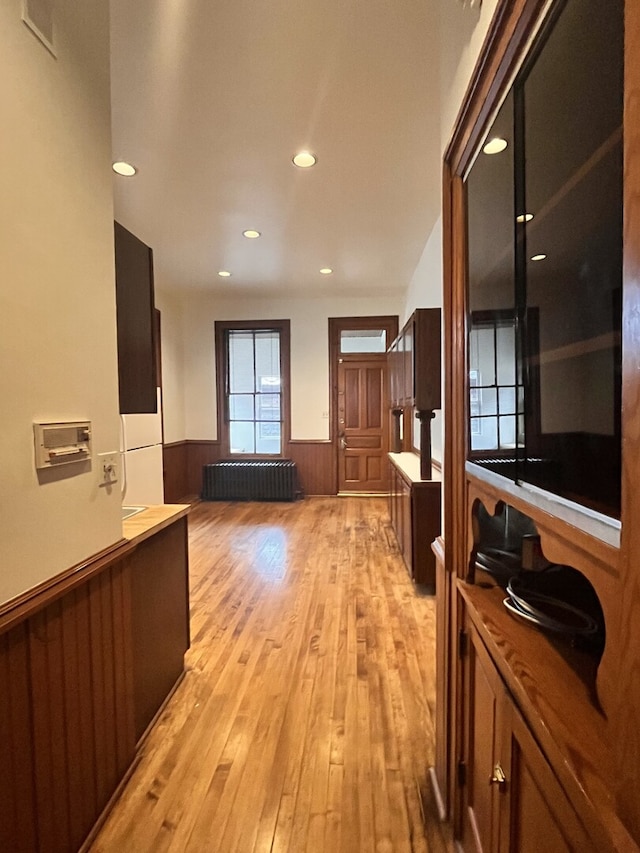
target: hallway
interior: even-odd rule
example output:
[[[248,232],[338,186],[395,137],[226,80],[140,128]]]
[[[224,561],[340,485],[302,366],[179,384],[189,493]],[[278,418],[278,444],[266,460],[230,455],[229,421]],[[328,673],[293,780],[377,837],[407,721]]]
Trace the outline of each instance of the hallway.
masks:
[[[333,853],[396,853],[412,851],[444,853],[453,849],[437,819],[426,772],[433,759],[435,682],[433,599],[415,592],[389,527],[385,499],[312,498],[293,504],[203,503],[190,514],[191,648],[186,657],[186,675],[145,742],[142,757],[125,790],[90,850],[94,853],[158,853],[162,851]]]

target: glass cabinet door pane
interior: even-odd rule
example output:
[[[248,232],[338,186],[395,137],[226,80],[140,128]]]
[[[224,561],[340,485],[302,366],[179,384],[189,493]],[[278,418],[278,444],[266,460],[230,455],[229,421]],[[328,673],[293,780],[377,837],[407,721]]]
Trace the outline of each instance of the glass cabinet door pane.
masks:
[[[522,83],[523,137],[522,182],[524,208],[534,216],[524,227],[523,266],[526,277],[526,312],[536,311],[539,325],[539,351],[530,353],[526,398],[526,457],[544,459],[545,465],[528,464],[521,476],[526,481],[615,514],[620,501],[620,353],[622,258],[622,154],[623,0],[568,0]]]
[[[496,360],[497,368],[497,385],[516,385],[516,350],[515,325],[512,321],[511,323],[498,326],[496,330],[496,344],[497,356]]]
[[[619,518],[621,474],[621,399],[623,115],[624,0],[565,0],[553,4],[534,45],[485,139],[502,139],[489,155],[483,145],[467,175],[468,280],[469,458],[496,471],[507,470],[520,480]],[[498,394],[495,410],[490,390]],[[496,464],[512,458],[515,465]]]
[[[502,140],[502,145],[480,151],[467,178],[468,240],[468,353],[470,374],[469,401],[469,446],[471,458],[491,467],[491,458],[504,456],[499,435],[498,408],[498,389],[501,384],[515,385],[516,371],[515,322],[515,254],[514,249],[515,215],[513,182],[514,178],[514,99],[510,92],[487,135],[487,141]]]
[[[513,97],[510,93],[501,108],[486,139],[503,139],[507,146],[497,154],[487,154],[480,151],[467,179],[468,231],[468,270],[469,282],[468,297],[472,329],[482,313],[504,310],[513,311],[515,298],[514,285],[514,256],[513,247],[515,220],[513,180],[514,170],[513,115]]]

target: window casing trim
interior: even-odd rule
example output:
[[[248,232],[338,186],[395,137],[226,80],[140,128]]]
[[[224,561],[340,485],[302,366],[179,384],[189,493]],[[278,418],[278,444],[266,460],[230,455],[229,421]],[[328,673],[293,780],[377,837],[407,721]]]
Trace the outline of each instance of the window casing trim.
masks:
[[[290,425],[290,319],[278,319],[276,320],[249,320],[215,321],[215,356],[217,419],[217,430],[223,456],[231,458],[253,459],[272,458],[282,458],[286,456],[291,434]],[[278,331],[280,335],[281,389],[282,421],[281,451],[279,454],[249,453],[235,454],[230,451],[229,423],[225,416],[227,401],[227,350],[226,343],[228,331]]]

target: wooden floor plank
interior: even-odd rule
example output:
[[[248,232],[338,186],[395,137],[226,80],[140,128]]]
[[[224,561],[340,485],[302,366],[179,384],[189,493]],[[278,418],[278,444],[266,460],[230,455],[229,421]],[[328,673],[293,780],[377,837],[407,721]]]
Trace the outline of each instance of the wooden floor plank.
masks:
[[[144,743],[142,758],[91,849],[95,853],[186,853],[428,853],[452,853],[453,845],[437,818],[426,775],[433,754],[435,601],[413,587],[390,530],[384,499],[377,498],[313,498],[290,504],[203,503],[190,515],[190,576],[192,646],[185,659],[187,674]]]

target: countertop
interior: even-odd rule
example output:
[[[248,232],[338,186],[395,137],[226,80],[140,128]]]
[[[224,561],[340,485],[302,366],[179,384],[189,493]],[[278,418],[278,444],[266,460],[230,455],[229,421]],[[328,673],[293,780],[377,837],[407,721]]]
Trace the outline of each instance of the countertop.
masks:
[[[425,483],[436,482],[440,483],[442,479],[441,471],[432,465],[432,480],[422,480],[420,473],[420,457],[416,453],[410,452],[406,452],[396,453],[390,452],[388,456],[391,462],[413,483]]]
[[[151,505],[141,512],[123,520],[123,537],[132,543],[138,543],[143,541],[187,514],[190,509],[190,505],[175,504]]]

